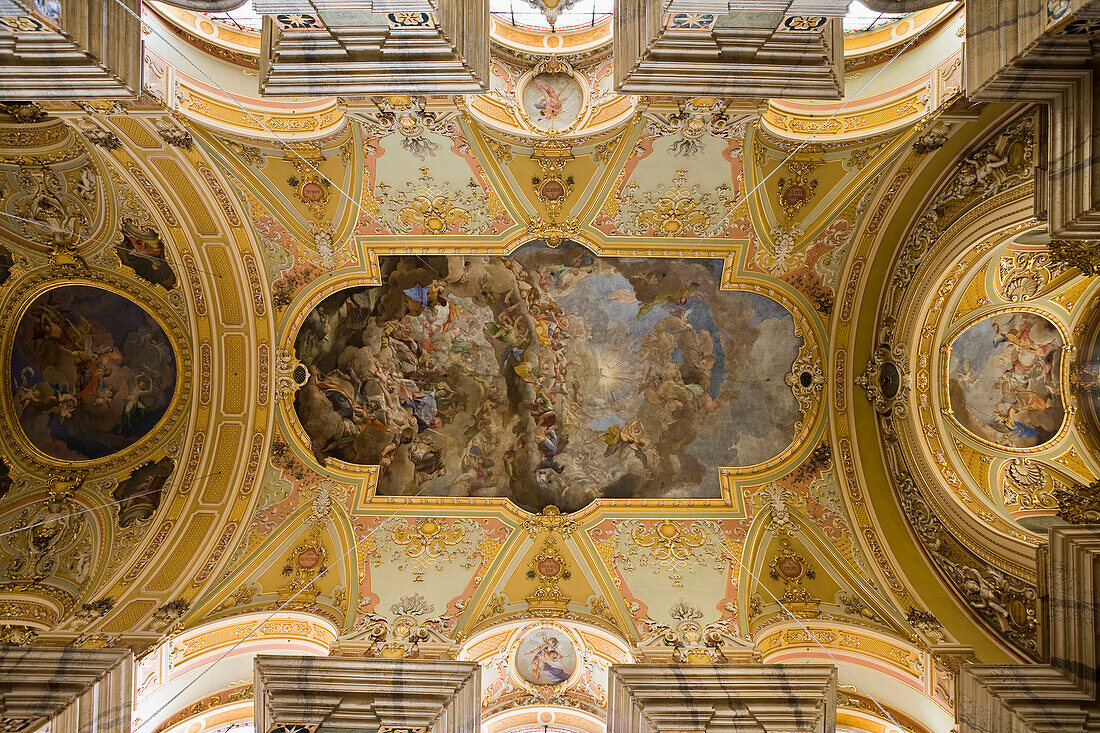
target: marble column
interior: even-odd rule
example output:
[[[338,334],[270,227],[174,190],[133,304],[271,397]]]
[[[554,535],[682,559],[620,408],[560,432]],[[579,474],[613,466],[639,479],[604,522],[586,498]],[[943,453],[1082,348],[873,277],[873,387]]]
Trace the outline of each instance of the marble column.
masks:
[[[1049,546],[1039,554],[1047,567],[1040,584],[1046,598],[1044,605],[1044,655],[1047,665],[968,666],[960,670],[956,715],[959,733],[1053,733],[1067,731],[1094,733],[1100,731],[1100,699],[1097,680],[1098,630],[1100,626],[1100,524],[1054,527],[1050,533]]]
[[[1036,214],[1049,216],[1051,236],[1056,239],[1100,240],[1100,166],[1097,159],[1098,129],[1097,58],[1092,49],[1100,29],[1100,2],[1096,0],[966,0],[965,80],[967,97],[981,101],[1042,103],[1048,107],[1044,153],[1037,162]]]
[[[337,95],[348,97],[482,93],[489,88],[489,12],[487,0],[270,0],[256,0],[255,9],[265,14],[260,55],[260,93],[270,96],[306,96]]]
[[[139,18],[141,0],[60,0],[56,3],[37,4],[32,0],[0,0],[0,97],[5,103],[50,100],[92,100],[136,98],[141,91],[142,69],[142,38]]]
[[[399,730],[409,733],[480,733],[480,666],[476,663],[427,660],[261,655],[256,657],[254,671],[255,733],[270,733],[291,726],[304,726],[313,732]]]
[[[12,733],[27,729],[48,719],[51,733],[130,733],[133,688],[133,655],[129,650],[0,646],[0,730]]]
[[[616,0],[613,42],[615,88],[620,92],[653,95],[720,95],[762,99],[774,97],[813,99],[840,99],[844,89],[842,20],[848,0],[673,0],[671,5],[665,0]]]
[[[834,733],[836,727],[837,673],[833,665],[773,665],[751,664],[702,665],[629,664],[612,666],[609,673],[608,733]]]

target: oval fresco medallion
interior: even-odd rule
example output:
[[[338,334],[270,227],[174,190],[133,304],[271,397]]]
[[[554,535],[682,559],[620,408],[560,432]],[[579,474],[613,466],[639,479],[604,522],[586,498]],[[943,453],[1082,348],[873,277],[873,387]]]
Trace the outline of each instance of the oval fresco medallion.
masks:
[[[580,117],[584,104],[584,91],[579,81],[571,74],[558,71],[537,73],[523,87],[521,95],[521,103],[526,116],[536,128],[548,131],[560,131],[569,129]]]
[[[17,327],[11,357],[11,386],[15,411],[26,437],[34,447],[51,458],[74,461],[102,458],[129,447],[155,427],[169,407],[176,386],[176,363],[173,349],[162,327],[139,305],[108,290],[90,286],[76,285],[54,288],[37,297],[26,310]]]
[[[1063,337],[1059,329],[1047,318],[1032,312],[1016,311],[989,316],[967,327],[950,346],[947,380],[949,401],[952,413],[959,424],[974,436],[997,445],[1015,449],[1031,448],[1046,443],[1059,433],[1065,417],[1060,378]]]
[[[515,656],[515,668],[522,679],[535,686],[549,686],[562,684],[568,680],[576,668],[577,662],[576,652],[570,638],[557,629],[548,627],[542,627],[531,630],[523,637],[517,648]]]
[[[377,494],[459,497],[505,497],[534,512],[550,505],[575,512],[594,499],[720,498],[719,467],[750,467],[776,457],[791,445],[802,416],[788,377],[803,343],[792,314],[776,301],[757,293],[721,290],[722,261],[598,257],[578,245],[529,244],[509,256],[381,257],[383,286],[345,289],[323,300],[304,318],[294,349],[311,376],[296,395],[295,410],[319,462],[329,458],[361,465],[381,465]]]

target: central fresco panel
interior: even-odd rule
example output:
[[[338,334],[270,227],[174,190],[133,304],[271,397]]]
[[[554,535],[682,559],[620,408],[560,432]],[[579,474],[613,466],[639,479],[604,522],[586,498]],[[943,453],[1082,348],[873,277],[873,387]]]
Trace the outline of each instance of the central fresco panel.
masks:
[[[597,257],[581,246],[528,244],[510,256],[382,257],[382,286],[345,289],[325,299],[309,314],[295,340],[297,356],[310,371],[310,381],[298,392],[295,407],[317,458],[381,466],[377,494],[449,497],[505,497],[535,512],[549,505],[573,512],[596,498],[720,498],[718,467],[748,467],[775,457],[791,444],[801,413],[787,380],[802,343],[790,311],[762,294],[721,290],[722,260]]]

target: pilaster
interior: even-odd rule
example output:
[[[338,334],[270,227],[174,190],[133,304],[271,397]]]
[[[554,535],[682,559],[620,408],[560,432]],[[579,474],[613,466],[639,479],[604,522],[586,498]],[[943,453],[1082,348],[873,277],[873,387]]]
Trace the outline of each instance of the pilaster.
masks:
[[[1100,239],[1100,167],[1095,159],[1097,98],[1097,60],[1093,48],[1100,25],[1100,1],[1086,0],[1058,3],[1041,0],[967,0],[965,68],[967,96],[981,101],[1042,103],[1050,106],[1046,160],[1040,162],[1039,173],[1047,188],[1043,200],[1049,206],[1050,232],[1053,238]]]
[[[56,100],[100,100],[137,98],[141,90],[142,70],[142,38],[139,18],[141,0],[60,0],[56,3],[37,4],[32,0],[0,0],[0,90],[5,102]]]
[[[632,664],[611,666],[609,677],[608,733],[733,733],[782,731],[786,733],[834,733],[836,727],[837,675],[835,666],[818,664],[798,665],[773,665],[751,664],[707,665]]]
[[[676,0],[667,9],[665,0],[618,0],[615,13],[614,54],[615,87],[621,92],[654,95],[712,95],[757,98],[839,99],[843,92],[843,41],[842,20],[847,4],[844,0],[732,0],[727,2]]]
[[[51,733],[130,733],[133,686],[133,655],[129,650],[113,649],[52,648],[0,646],[0,729],[13,733],[27,729],[49,718]]]
[[[475,663],[426,660],[262,655],[256,657],[254,670],[255,730],[259,733],[268,733],[286,726],[303,726],[314,733],[345,731],[401,730],[410,733],[480,733],[480,666]]]
[[[1097,626],[1100,609],[1100,587],[1096,584],[1100,565],[1100,525],[1057,526],[1051,530],[1048,549],[1041,551],[1040,559],[1046,556],[1046,570],[1040,585],[1046,592],[1044,653],[1049,663],[1045,665],[998,666],[973,666],[962,668],[959,677],[956,715],[959,733],[1052,733],[1064,731],[1100,732],[1100,702],[1097,685]]]
[[[270,96],[335,95],[350,97],[403,94],[419,95],[477,93],[487,90],[489,61],[489,14],[487,0],[441,0],[431,3],[421,0],[398,4],[391,0],[354,0],[338,3],[331,0],[259,0],[255,8],[265,14],[260,55],[260,93]]]

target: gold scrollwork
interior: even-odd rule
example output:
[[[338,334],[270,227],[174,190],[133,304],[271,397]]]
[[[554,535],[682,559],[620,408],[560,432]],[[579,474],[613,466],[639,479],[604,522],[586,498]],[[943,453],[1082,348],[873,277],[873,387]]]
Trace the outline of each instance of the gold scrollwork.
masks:
[[[650,526],[640,523],[633,526],[630,533],[631,540],[638,546],[649,549],[657,566],[668,570],[674,587],[682,587],[682,572],[692,561],[695,549],[702,547],[707,539],[707,535],[698,525],[687,529],[676,523],[664,520]]]
[[[803,586],[805,580],[815,580],[816,572],[811,564],[795,550],[788,540],[784,539],[777,554],[769,564],[769,576],[774,580],[781,580],[786,588],[778,601],[793,614],[801,618],[812,618],[818,616],[820,599],[813,597]]]

